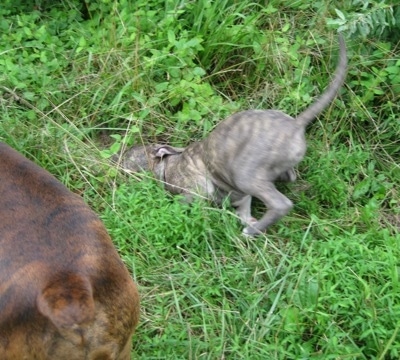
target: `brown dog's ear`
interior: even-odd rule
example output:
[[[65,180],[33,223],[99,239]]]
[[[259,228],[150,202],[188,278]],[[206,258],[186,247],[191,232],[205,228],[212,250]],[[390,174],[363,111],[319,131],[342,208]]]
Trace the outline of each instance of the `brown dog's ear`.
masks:
[[[156,147],[154,150],[154,156],[160,158],[161,160],[164,156],[169,155],[176,155],[182,152],[183,152],[184,148],[178,148],[167,145],[161,145],[163,146]]]
[[[81,326],[88,323],[94,319],[94,308],[95,306],[93,298],[92,287],[87,279],[77,274],[63,274],[53,278],[37,297],[37,304],[38,310],[56,326],[62,336],[66,337],[75,344],[79,344],[82,340],[79,330]]]

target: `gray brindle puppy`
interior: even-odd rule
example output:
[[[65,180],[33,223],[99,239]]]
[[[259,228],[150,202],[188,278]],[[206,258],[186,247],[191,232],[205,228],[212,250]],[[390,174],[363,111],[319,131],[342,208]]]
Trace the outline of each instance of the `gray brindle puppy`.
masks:
[[[190,202],[194,195],[200,195],[219,203],[228,195],[233,206],[237,208],[237,213],[245,227],[243,233],[247,235],[257,235],[289,212],[294,204],[275,188],[274,181],[293,182],[296,178],[294,168],[303,158],[306,150],[305,131],[307,125],[331,103],[344,81],[346,75],[347,61],[346,47],[343,38],[339,36],[340,51],[339,62],[332,81],[322,95],[310,106],[295,118],[277,110],[247,110],[232,115],[218,125],[203,141],[195,142],[184,148],[177,148],[166,145],[135,146],[122,155],[117,157],[120,161],[122,168],[132,171],[151,170],[165,185],[165,189],[174,194],[183,194]],[[253,196],[261,200],[267,207],[265,214],[257,221],[251,215],[251,200]]]

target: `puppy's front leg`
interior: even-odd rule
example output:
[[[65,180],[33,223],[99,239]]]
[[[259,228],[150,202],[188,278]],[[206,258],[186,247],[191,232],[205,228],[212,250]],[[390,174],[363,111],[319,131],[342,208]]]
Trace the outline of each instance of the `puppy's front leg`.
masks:
[[[236,209],[236,213],[240,219],[242,224],[245,225],[254,224],[257,220],[251,216],[251,197],[250,195],[246,195],[236,200],[232,200],[232,204]]]
[[[286,182],[293,182],[295,181],[297,176],[296,175],[294,168],[290,168],[290,169],[281,174],[278,178],[277,181]]]

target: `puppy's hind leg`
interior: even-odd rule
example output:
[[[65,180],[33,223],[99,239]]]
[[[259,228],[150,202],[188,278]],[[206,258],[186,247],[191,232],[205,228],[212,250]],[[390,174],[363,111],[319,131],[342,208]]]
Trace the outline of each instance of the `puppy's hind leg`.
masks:
[[[243,234],[253,236],[261,233],[269,226],[273,224],[289,212],[293,206],[292,202],[285,196],[276,189],[273,183],[269,182],[264,185],[263,190],[255,193],[253,189],[252,195],[263,201],[267,208],[266,212],[260,220],[255,223],[249,225],[243,230]]]

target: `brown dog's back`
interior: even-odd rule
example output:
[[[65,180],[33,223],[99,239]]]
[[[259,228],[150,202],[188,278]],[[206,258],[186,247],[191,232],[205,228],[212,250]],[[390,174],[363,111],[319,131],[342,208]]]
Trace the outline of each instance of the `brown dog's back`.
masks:
[[[47,172],[4,144],[0,144],[0,360],[21,359],[130,359],[130,338],[138,321],[139,311],[139,299],[136,287],[115,249],[102,223],[81,198],[71,192]]]

